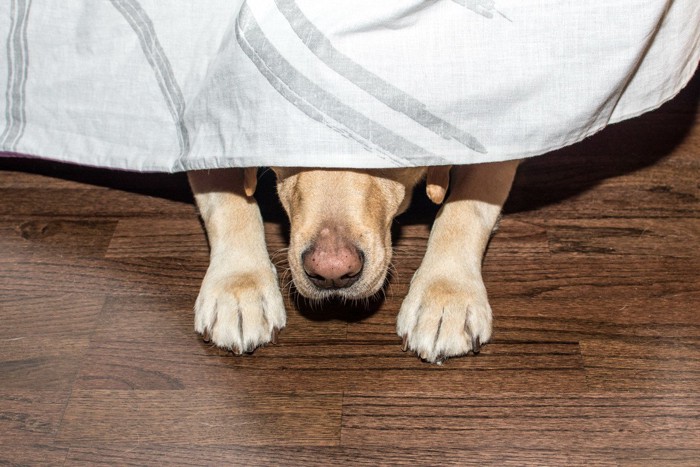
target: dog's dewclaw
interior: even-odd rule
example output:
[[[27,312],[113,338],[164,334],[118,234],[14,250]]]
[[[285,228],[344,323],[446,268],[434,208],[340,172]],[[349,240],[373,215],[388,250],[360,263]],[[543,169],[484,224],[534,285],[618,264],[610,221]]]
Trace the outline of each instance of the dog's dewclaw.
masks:
[[[430,200],[436,204],[442,204],[446,195],[446,190],[442,186],[431,184],[427,184],[426,191],[428,196]]]
[[[451,166],[438,166],[434,167],[430,167],[427,173],[426,188],[426,192],[430,200],[439,205],[443,202],[449,186],[450,174],[450,170]]]
[[[475,355],[479,354],[481,349],[481,345],[479,337],[478,336],[472,339],[472,350]]]
[[[257,167],[252,168],[248,168],[244,169],[244,189],[246,196],[251,197],[253,196],[256,190],[257,184]]]

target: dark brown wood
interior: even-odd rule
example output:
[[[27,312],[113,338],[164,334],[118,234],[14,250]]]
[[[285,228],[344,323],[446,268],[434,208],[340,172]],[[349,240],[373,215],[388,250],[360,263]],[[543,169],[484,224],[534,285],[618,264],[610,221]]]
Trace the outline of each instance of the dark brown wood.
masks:
[[[700,445],[700,125],[697,121],[700,80],[696,78],[678,98],[653,113],[613,126],[582,143],[524,163],[484,263],[484,275],[495,316],[494,340],[476,357],[451,360],[440,366],[427,365],[403,351],[394,330],[396,314],[424,250],[435,207],[418,191],[413,208],[395,222],[395,269],[384,299],[362,306],[309,307],[285,290],[289,317],[278,344],[260,349],[251,356],[236,357],[211,347],[194,334],[192,307],[208,262],[208,248],[184,175],[147,175],[85,168],[34,160],[0,158],[0,463],[68,465],[624,465],[698,465]],[[288,225],[275,197],[272,175],[267,172],[258,189],[270,252],[287,284],[284,259]]]

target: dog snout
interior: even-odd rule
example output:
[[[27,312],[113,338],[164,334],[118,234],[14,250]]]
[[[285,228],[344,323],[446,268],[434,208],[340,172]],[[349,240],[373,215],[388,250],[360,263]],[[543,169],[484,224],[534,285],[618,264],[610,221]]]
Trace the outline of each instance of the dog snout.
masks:
[[[311,247],[302,254],[302,262],[305,274],[316,287],[323,289],[336,289],[347,288],[354,284],[360,278],[364,263],[364,255],[353,243],[339,236],[328,229],[324,229]]]

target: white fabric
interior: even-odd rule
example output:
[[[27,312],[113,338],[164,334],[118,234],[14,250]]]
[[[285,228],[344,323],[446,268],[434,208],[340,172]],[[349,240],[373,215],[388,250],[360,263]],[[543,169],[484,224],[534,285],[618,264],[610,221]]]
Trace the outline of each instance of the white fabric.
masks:
[[[608,125],[655,108],[678,93],[694,73],[700,55],[700,0],[247,0],[105,0],[101,1],[4,0],[0,5],[0,60],[0,150],[95,166],[143,171],[171,171],[239,166],[385,167],[476,163],[534,156],[576,142]]]

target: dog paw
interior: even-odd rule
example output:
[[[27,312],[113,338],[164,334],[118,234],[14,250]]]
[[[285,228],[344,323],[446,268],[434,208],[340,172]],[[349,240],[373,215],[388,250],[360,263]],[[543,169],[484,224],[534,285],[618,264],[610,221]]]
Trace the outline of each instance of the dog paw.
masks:
[[[492,315],[482,278],[463,281],[443,278],[424,281],[418,274],[412,282],[409,292],[403,303],[397,319],[397,332],[403,339],[403,349],[412,351],[425,361],[433,363],[441,363],[447,358],[465,355],[471,352],[475,354],[479,353],[481,346],[490,339],[492,328]]]
[[[204,340],[222,348],[227,349],[238,355],[252,352],[258,347],[271,342],[276,343],[277,334],[286,324],[285,307],[274,270],[223,274],[217,272],[215,266],[210,266],[195,304],[195,330],[202,335]]]

